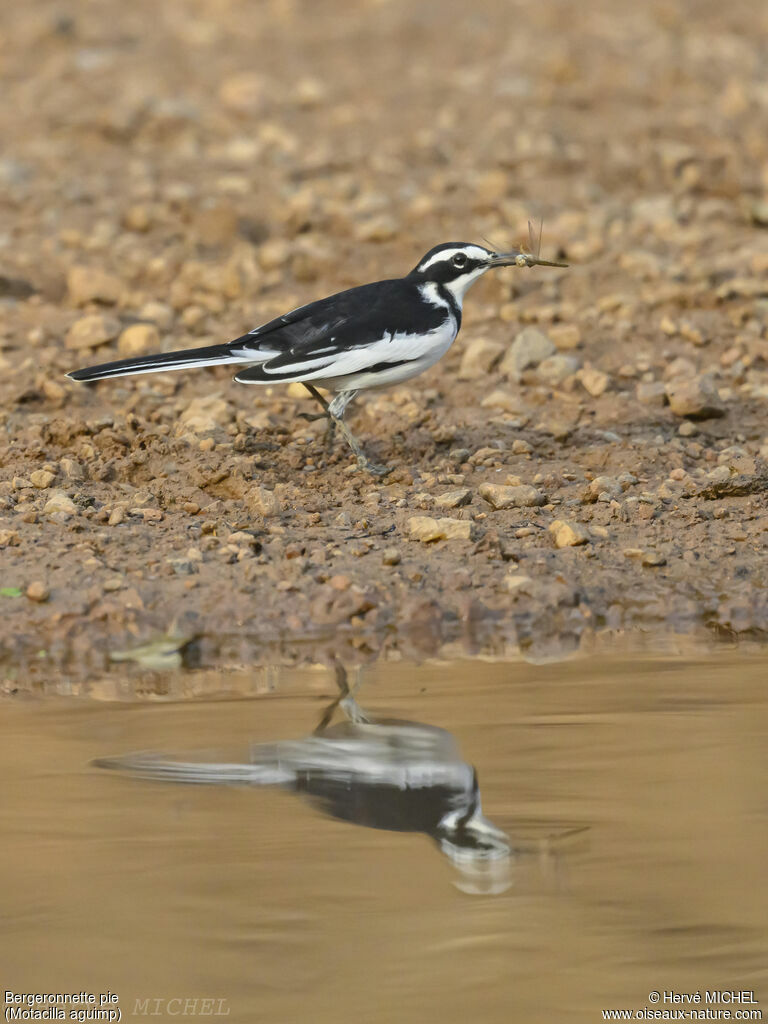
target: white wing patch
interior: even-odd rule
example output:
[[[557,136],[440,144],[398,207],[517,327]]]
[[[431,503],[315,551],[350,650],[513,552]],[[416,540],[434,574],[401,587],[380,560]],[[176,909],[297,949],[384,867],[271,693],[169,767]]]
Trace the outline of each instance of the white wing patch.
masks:
[[[257,364],[264,362],[279,355],[278,351],[262,348],[254,349],[247,346],[243,346],[232,350],[233,362],[251,362]]]
[[[307,381],[341,377],[362,373],[379,364],[419,363],[425,367],[436,361],[447,351],[457,334],[456,322],[451,315],[438,328],[420,335],[404,332],[388,332],[379,339],[367,345],[319,357],[316,351],[303,358],[298,354],[295,362],[275,367],[272,372],[268,365],[263,368],[265,375],[274,373],[274,379],[277,383],[283,376],[294,379],[297,373],[301,373],[301,380]]]

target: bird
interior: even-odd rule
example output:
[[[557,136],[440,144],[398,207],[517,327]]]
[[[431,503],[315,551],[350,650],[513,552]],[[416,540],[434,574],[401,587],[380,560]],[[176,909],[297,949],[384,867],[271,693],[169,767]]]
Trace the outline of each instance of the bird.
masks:
[[[505,267],[566,267],[563,263],[547,261],[520,249],[500,253],[473,243],[447,241],[430,249],[405,277],[364,284],[303,305],[257,327],[230,342],[191,349],[133,357],[71,371],[66,376],[75,381],[90,382],[129,375],[230,364],[242,364],[234,379],[235,383],[269,385],[299,381],[321,406],[329,422],[329,431],[338,428],[351,448],[361,469],[382,477],[390,471],[389,467],[372,462],[344,420],[345,411],[358,392],[402,383],[432,366],[449,350],[460,330],[464,295],[488,270]],[[332,393],[329,402],[317,388]]]
[[[178,783],[279,788],[297,794],[326,817],[378,830],[427,835],[462,875],[461,888],[481,885],[485,893],[503,892],[510,883],[509,872],[516,853],[508,835],[483,815],[477,771],[462,758],[456,739],[447,730],[419,722],[372,717],[357,703],[343,673],[339,696],[329,704],[312,735],[296,739],[250,744],[247,754],[224,758],[215,753],[204,760],[190,760],[146,752],[95,759],[94,766],[142,779]],[[337,708],[342,711],[344,720],[332,723]]]

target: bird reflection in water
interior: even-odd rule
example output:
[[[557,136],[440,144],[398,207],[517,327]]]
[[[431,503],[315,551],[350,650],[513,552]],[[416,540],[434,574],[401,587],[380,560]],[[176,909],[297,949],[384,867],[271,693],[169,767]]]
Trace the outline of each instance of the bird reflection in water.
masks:
[[[326,710],[315,732],[307,738],[252,745],[249,763],[213,763],[170,760],[160,755],[142,753],[95,761],[95,765],[147,779],[200,784],[277,786],[300,794],[322,813],[340,820],[372,828],[429,835],[462,874],[456,885],[465,892],[491,894],[505,892],[511,884],[511,867],[514,854],[508,836],[482,814],[477,772],[463,760],[453,736],[443,729],[415,722],[370,718],[358,704],[348,686],[345,669],[338,665],[336,671],[339,694]],[[338,710],[346,720],[331,724]]]

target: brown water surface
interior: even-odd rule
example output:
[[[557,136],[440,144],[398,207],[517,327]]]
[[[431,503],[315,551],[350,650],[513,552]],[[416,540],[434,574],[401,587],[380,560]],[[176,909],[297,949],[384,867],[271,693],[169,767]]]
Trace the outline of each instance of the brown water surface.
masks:
[[[126,777],[91,766],[91,760],[140,750],[245,761],[249,745],[311,736],[336,692],[332,673],[319,669],[257,674],[178,673],[163,699],[150,692],[131,701],[62,696],[6,699],[0,716],[3,841],[1,987],[16,991],[107,990],[117,993],[124,1020],[182,1016],[180,999],[210,998],[231,1021],[599,1021],[602,1009],[641,1009],[652,990],[748,989],[768,1004],[768,659],[764,653],[721,651],[697,658],[601,655],[548,665],[477,660],[419,666],[386,662],[367,669],[355,696],[369,714],[437,726],[452,733],[463,760],[477,769],[484,816],[509,836],[512,853],[488,885],[482,871],[462,870],[427,835],[374,829],[336,820],[294,794],[277,788],[195,786]]]

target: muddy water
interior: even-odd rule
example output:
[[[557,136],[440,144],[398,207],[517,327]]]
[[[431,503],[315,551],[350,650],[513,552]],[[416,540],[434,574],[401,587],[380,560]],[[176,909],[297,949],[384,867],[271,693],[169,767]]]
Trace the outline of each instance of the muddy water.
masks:
[[[715,650],[697,658],[604,655],[548,665],[475,661],[428,665],[383,664],[367,669],[354,697],[371,719],[408,720],[411,726],[385,726],[334,725],[351,707],[330,707],[337,687],[330,671],[181,675],[164,687],[165,699],[144,688],[140,700],[93,699],[131,691],[125,676],[86,697],[8,698],[0,715],[3,840],[1,986],[15,991],[112,990],[125,1020],[225,1013],[231,1021],[599,1021],[602,1009],[642,1009],[651,990],[753,989],[757,1008],[768,1009],[768,655]],[[302,794],[276,786],[183,785],[92,768],[91,760],[141,751],[162,752],[173,761],[237,765],[278,755],[285,768],[289,740],[307,741],[323,720],[325,771],[354,739],[357,776],[337,772],[365,825],[340,820],[305,769]],[[484,819],[509,838],[507,856],[463,857],[418,826],[447,795],[459,801],[475,766]],[[387,785],[360,796],[359,778],[377,759],[379,784],[415,735],[422,778],[444,787],[410,814],[411,832],[370,827]]]

